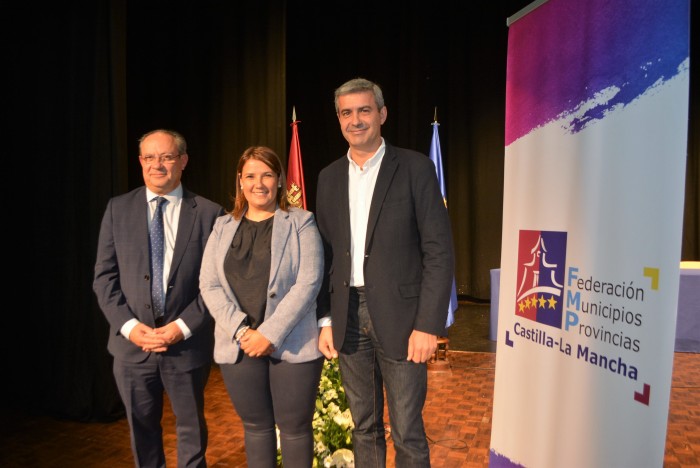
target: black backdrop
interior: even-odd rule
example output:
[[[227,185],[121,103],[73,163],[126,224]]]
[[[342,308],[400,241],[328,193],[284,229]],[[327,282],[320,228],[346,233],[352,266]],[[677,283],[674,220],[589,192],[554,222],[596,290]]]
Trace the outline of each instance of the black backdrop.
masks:
[[[7,135],[7,164],[22,170],[20,194],[31,191],[31,205],[23,203],[23,216],[31,216],[32,241],[28,266],[21,270],[40,284],[27,288],[26,301],[6,309],[1,353],[5,357],[2,409],[19,408],[84,421],[113,419],[121,416],[121,406],[112,381],[110,356],[106,353],[107,327],[91,288],[99,223],[108,198],[142,184],[136,139],[144,132],[157,127],[175,128],[188,138],[190,161],[182,180],[187,187],[228,207],[237,157],[250,144],[267,144],[286,159],[289,148],[292,107],[296,108],[309,207],[313,210],[317,172],[346,150],[333,109],[333,89],[346,80],[361,75],[383,86],[389,116],[382,133],[389,142],[428,153],[436,107],[457,258],[456,279],[461,296],[483,301],[489,298],[489,269],[499,267],[502,212],[507,19],[530,1],[483,2],[431,1],[376,2],[362,11],[345,2],[304,2],[261,0],[254,2],[84,0],[47,5],[0,6],[7,26],[2,32],[9,62],[4,72],[11,82],[5,94],[12,136]],[[699,53],[691,46],[691,92],[685,214],[682,259],[700,260],[699,198],[700,160],[697,78],[693,65]]]

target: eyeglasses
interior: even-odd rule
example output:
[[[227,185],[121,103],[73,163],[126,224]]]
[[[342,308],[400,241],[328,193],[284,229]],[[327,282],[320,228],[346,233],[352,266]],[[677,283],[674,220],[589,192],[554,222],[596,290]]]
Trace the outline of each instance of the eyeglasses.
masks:
[[[176,159],[180,157],[180,155],[167,154],[163,154],[159,156],[151,155],[140,156],[143,162],[148,165],[152,165],[156,160],[162,164],[170,164],[175,163]]]

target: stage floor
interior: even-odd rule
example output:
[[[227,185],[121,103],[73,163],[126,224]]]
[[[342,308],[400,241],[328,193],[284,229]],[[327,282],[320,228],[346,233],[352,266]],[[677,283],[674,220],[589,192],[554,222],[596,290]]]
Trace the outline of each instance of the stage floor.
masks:
[[[424,416],[431,449],[432,468],[488,467],[495,363],[494,343],[488,340],[489,306],[464,304],[457,310],[455,324],[449,329],[450,347],[447,370],[429,371],[429,390]],[[82,423],[28,415],[17,410],[0,418],[0,467],[54,467],[133,467],[127,422],[123,419],[112,423]],[[700,466],[700,353],[675,353],[669,416],[664,464],[664,468],[687,468]],[[210,436],[207,457],[209,467],[246,467],[241,424],[227,396],[218,367],[214,366],[207,389],[206,410]],[[163,423],[168,466],[176,467],[176,444],[173,413],[166,409]],[[394,454],[389,436],[389,452]],[[395,467],[392,460],[388,467]]]

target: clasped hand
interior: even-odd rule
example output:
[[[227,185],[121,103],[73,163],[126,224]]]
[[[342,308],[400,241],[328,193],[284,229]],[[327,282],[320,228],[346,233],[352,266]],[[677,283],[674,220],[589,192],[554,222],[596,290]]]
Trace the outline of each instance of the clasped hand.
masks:
[[[130,340],[146,352],[163,352],[167,351],[168,347],[175,344],[184,338],[179,326],[173,322],[159,328],[152,328],[142,323],[137,324],[132,330],[129,336]]]
[[[249,356],[255,358],[269,355],[274,351],[274,347],[266,337],[256,330],[248,329],[240,339],[240,348]]]

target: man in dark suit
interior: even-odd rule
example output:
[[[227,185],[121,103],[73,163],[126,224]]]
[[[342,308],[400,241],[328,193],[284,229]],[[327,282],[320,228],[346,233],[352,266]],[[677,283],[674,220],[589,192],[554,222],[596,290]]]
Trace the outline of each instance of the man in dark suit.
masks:
[[[424,154],[390,145],[381,137],[381,126],[388,116],[381,89],[369,80],[358,78],[344,83],[335,92],[335,106],[342,133],[349,144],[347,155],[333,162],[319,173],[316,215],[325,250],[325,279],[318,301],[321,352],[329,359],[339,356],[342,380],[355,426],[353,433],[353,450],[357,467],[383,467],[386,463],[386,446],[383,416],[385,387],[397,467],[430,467],[429,451],[422,416],[427,390],[427,362],[436,350],[438,336],[444,336],[454,268],[454,257],[450,223],[432,161]]]
[[[181,184],[181,175],[188,162],[187,146],[184,138],[177,132],[160,129],[145,134],[139,141],[140,159],[145,185],[109,200],[100,230],[93,288],[100,306],[110,325],[108,349],[114,358],[113,370],[119,392],[124,403],[131,432],[131,445],[137,467],[165,467],[161,422],[163,412],[164,392],[168,394],[176,420],[179,467],[206,467],[207,428],[204,416],[204,389],[210,373],[213,351],[213,322],[199,293],[199,272],[204,249],[216,218],[225,213],[222,207],[185,189]],[[163,211],[160,247],[151,244],[149,233],[156,226],[157,211]],[[159,263],[153,248],[161,250]],[[159,274],[163,285],[151,279]],[[159,198],[164,198],[163,208],[157,207]]]

